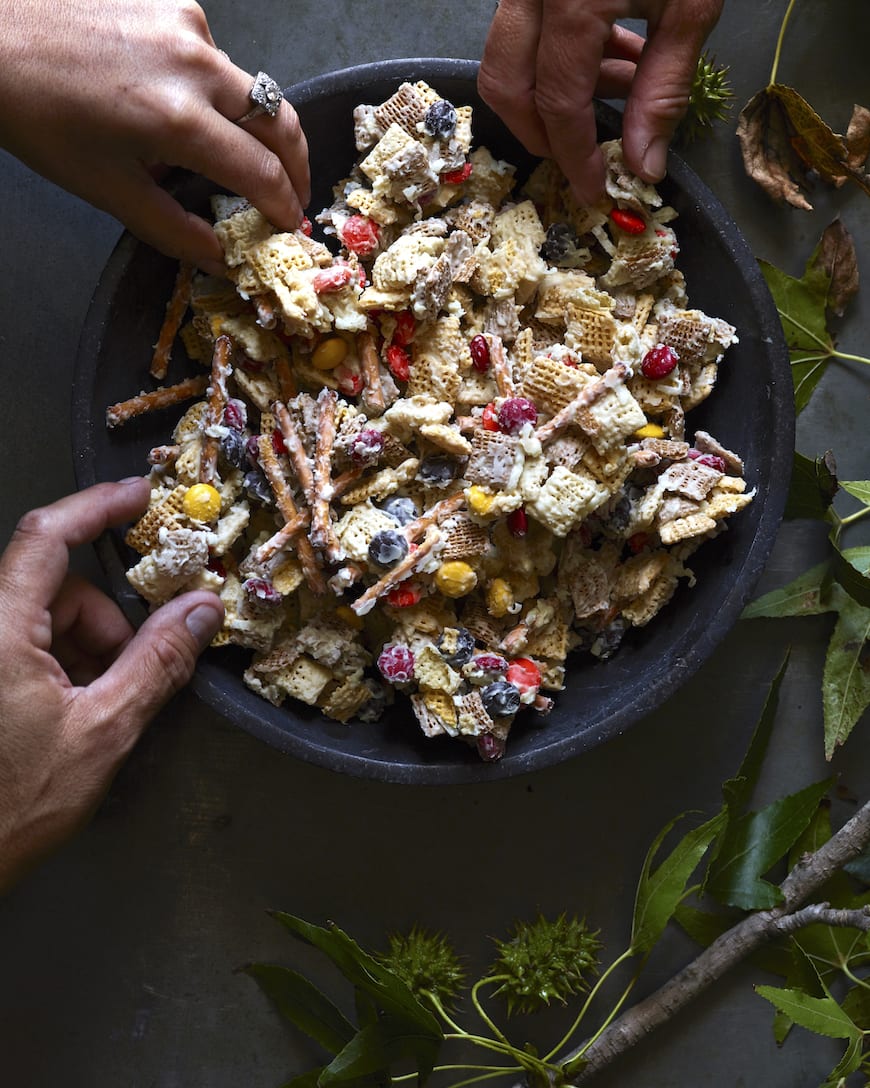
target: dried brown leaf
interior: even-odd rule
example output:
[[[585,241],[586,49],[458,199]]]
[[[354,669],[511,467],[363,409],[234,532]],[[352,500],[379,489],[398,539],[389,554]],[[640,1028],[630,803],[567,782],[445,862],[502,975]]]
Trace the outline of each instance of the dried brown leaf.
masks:
[[[870,183],[860,170],[850,164],[847,143],[825,123],[802,96],[784,84],[771,84],[755,95],[740,113],[737,132],[747,172],[773,199],[783,200],[795,207],[808,210],[812,207],[802,190],[810,188],[809,172],[813,171],[828,183],[837,184],[845,177],[855,181],[870,196]]]
[[[790,170],[794,170],[802,182],[806,185],[806,171],[791,152],[785,116],[777,101],[764,89],[753,96],[739,114],[737,133],[747,174],[775,200],[784,201],[797,208],[811,210],[812,206],[802,193],[800,186],[790,175]]]
[[[830,278],[827,305],[836,316],[842,316],[849,301],[857,293],[859,285],[859,276],[856,251],[852,237],[840,220],[836,219],[825,230],[811,259],[813,264],[821,267]]]
[[[870,109],[856,104],[853,108],[853,111],[846,134],[845,141],[847,149],[847,162],[855,170],[863,170],[870,151]]]

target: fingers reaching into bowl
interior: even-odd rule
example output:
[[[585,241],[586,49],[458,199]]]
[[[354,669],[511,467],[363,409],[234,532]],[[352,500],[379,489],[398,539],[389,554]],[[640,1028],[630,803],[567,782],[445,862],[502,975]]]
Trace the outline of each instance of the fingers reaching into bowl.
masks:
[[[223,268],[223,253],[209,223],[183,209],[158,182],[169,166],[191,169],[251,201],[277,227],[290,230],[298,226],[309,197],[308,148],[295,111],[273,84],[241,69],[216,47],[200,5],[183,0],[73,0],[63,5],[44,5],[38,0],[22,0],[6,11],[0,33],[0,144],[39,173],[118,218],[141,239],[170,255],[217,273]]]
[[[603,193],[604,165],[597,143],[592,97],[626,98],[623,135],[626,166],[647,181],[656,182],[664,176],[668,145],[685,111],[699,54],[722,9],[722,0],[500,0],[487,39],[479,76],[479,92],[531,153],[556,159],[581,204],[594,203]],[[647,40],[616,24],[616,20],[635,17],[647,19]]]
[[[114,484],[101,484],[24,515],[0,562],[0,722],[0,892],[11,885],[32,864],[71,835],[91,815],[121,763],[155,713],[190,679],[197,658],[222,623],[223,609],[218,597],[208,592],[187,593],[155,612],[136,634],[116,604],[90,584],[68,572],[69,549],[91,541],[109,527],[129,521],[146,507],[150,488],[145,478]]]

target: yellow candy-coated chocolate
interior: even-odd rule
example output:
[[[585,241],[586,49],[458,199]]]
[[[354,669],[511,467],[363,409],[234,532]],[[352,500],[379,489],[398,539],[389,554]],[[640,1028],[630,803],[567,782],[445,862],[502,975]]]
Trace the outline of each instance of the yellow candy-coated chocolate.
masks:
[[[494,496],[478,485],[471,485],[466,492],[466,497],[469,508],[473,513],[483,516],[487,514],[492,507],[494,500]]]
[[[645,438],[663,438],[665,435],[665,431],[660,425],[649,422],[634,432],[634,437],[642,439]]]
[[[211,484],[198,483],[191,486],[184,495],[183,502],[183,508],[186,515],[191,518],[199,521],[208,522],[214,521],[219,515],[221,508],[221,495]]]
[[[469,564],[460,560],[451,560],[442,564],[436,572],[434,578],[437,589],[445,596],[451,598],[459,598],[471,592],[477,584],[478,579],[475,571]]]
[[[312,363],[318,370],[331,370],[344,361],[348,351],[348,344],[341,336],[332,336],[321,341],[314,350],[312,354]]]
[[[494,578],[487,587],[486,596],[487,610],[493,617],[500,618],[511,612],[515,603],[515,599],[511,586],[504,578]]]

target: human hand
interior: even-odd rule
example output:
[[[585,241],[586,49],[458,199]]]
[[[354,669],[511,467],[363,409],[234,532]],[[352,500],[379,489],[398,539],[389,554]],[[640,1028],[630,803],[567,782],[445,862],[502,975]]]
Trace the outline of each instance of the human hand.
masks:
[[[649,183],[664,177],[668,145],[685,111],[697,62],[705,41],[721,13],[724,0],[500,0],[485,45],[478,82],[481,95],[532,154],[557,160],[581,205],[594,203],[603,193],[604,165],[597,143],[592,97],[627,98],[623,123],[623,148],[626,167]],[[615,24],[617,19],[638,18],[647,19],[647,40]]]
[[[68,571],[68,549],[94,540],[105,528],[131,520],[146,508],[150,487],[144,478],[113,484],[100,484],[23,516],[0,562],[0,887],[2,893],[30,866],[82,826],[99,803],[117,769],[152,716],[190,680],[198,656],[219,628],[224,611],[216,595],[199,591],[177,597],[159,609],[135,632],[117,605],[96,588]]]
[[[285,99],[274,118],[264,114],[241,125],[233,123],[249,110],[253,76],[235,65],[215,46],[202,8],[189,0],[69,0],[48,5],[41,0],[20,0],[4,4],[0,32],[0,144],[37,172],[121,220],[136,236],[171,256],[190,261],[213,274],[223,269],[223,251],[209,223],[185,210],[156,182],[169,166],[185,167],[248,199],[279,229],[295,230],[310,197],[307,143],[295,112]]]

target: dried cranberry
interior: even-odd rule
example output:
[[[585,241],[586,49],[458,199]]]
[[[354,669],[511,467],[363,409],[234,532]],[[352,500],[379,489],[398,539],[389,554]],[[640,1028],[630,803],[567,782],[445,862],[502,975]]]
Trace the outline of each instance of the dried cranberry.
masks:
[[[377,660],[378,668],[385,679],[391,683],[405,683],[413,679],[415,660],[414,655],[409,647],[399,644],[390,643],[384,646]]]
[[[673,371],[679,361],[679,357],[675,350],[668,345],[659,343],[645,354],[641,363],[641,370],[644,376],[650,379],[655,380],[665,377]]]
[[[209,558],[207,565],[207,569],[222,578],[226,578],[227,574],[227,570],[221,559],[215,556]]]
[[[506,659],[497,654],[491,653],[483,653],[476,656],[472,659],[471,664],[475,669],[485,673],[504,674],[508,667],[508,663]]]
[[[386,359],[387,365],[390,371],[397,380],[405,382],[408,381],[410,374],[410,358],[405,348],[397,344],[393,343],[386,349]]]
[[[537,421],[537,409],[531,401],[522,397],[513,397],[505,400],[499,410],[498,417],[498,426],[501,431],[508,434],[518,434],[527,423],[534,426]]]
[[[244,401],[233,398],[228,400],[223,413],[223,421],[224,425],[238,431],[243,431],[246,425],[247,419],[247,409]]]
[[[646,229],[646,222],[642,216],[634,212],[625,209],[615,208],[610,211],[609,216],[611,220],[616,226],[627,234],[636,235],[642,234]]]
[[[371,256],[378,249],[380,229],[377,223],[363,215],[353,215],[344,222],[339,231],[340,240],[350,250],[363,258]]]
[[[711,468],[715,469],[724,474],[727,468],[725,460],[717,455],[702,452],[691,448],[688,452],[688,456],[699,463]]]
[[[471,339],[469,346],[474,369],[481,373],[487,372],[490,368],[491,360],[489,344],[485,336],[478,334]]]
[[[357,464],[367,464],[376,461],[383,450],[385,442],[383,433],[375,428],[368,427],[363,429],[353,438],[350,449],[351,459]]]
[[[253,603],[263,603],[273,605],[279,604],[283,599],[282,594],[266,579],[251,577],[244,582],[242,588],[248,599]]]
[[[522,506],[507,516],[507,526],[512,535],[516,537],[523,537],[527,534],[528,528],[528,516]]]
[[[478,753],[481,759],[488,762],[493,762],[498,760],[504,755],[505,749],[505,740],[487,732],[479,735],[476,740],[476,745]]]
[[[627,545],[630,551],[634,554],[639,554],[649,544],[651,537],[649,533],[641,531],[631,535],[627,541]]]
[[[303,216],[299,229],[305,236],[310,237],[312,234],[313,226],[311,221],[307,216]]]
[[[276,455],[284,455],[288,453],[284,440],[283,435],[280,430],[277,429],[273,431],[271,436],[273,449]]]

